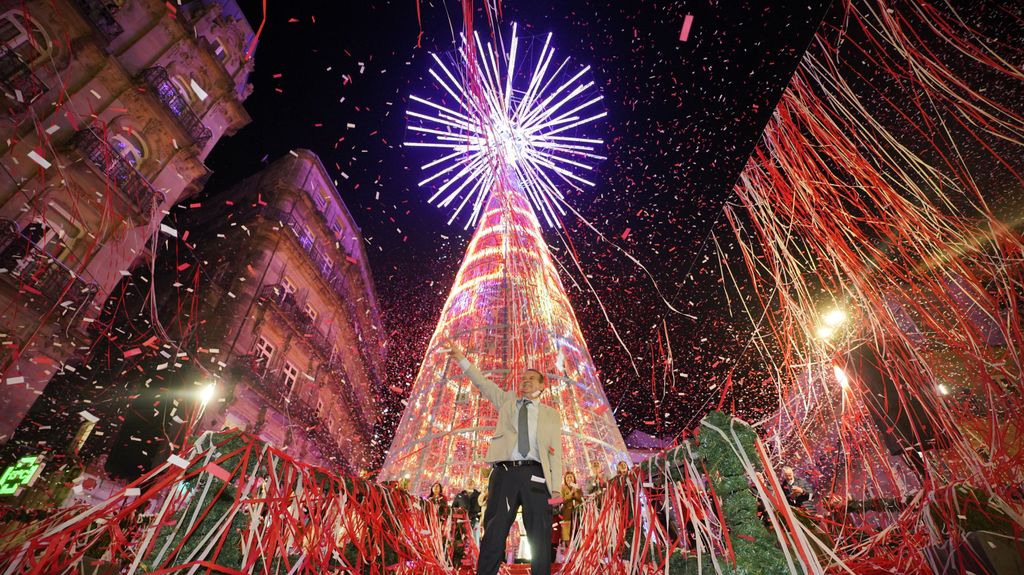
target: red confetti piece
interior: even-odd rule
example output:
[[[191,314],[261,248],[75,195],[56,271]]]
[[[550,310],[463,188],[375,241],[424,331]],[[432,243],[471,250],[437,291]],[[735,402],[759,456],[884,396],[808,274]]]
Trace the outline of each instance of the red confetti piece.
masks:
[[[685,16],[684,21],[680,35],[679,40],[685,43],[688,39],[693,19],[693,14],[689,14]]]
[[[223,481],[229,481],[232,475],[226,470],[220,466],[214,463],[210,463],[203,469],[208,472],[215,477]]]

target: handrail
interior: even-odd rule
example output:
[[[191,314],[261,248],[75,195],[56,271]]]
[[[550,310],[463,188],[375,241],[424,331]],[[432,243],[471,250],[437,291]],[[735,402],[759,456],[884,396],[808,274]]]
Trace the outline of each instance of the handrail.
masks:
[[[7,269],[1,276],[17,280],[27,293],[44,296],[48,302],[68,309],[81,310],[88,306],[98,291],[98,285],[93,282],[88,282],[57,259],[39,247],[19,230],[17,224],[10,220],[0,220],[0,267]]]
[[[110,42],[124,32],[124,30],[114,17],[114,10],[111,9],[111,3],[104,0],[76,0],[76,3],[81,11],[107,41]]]
[[[49,89],[32,71],[28,63],[16,52],[4,43],[0,43],[0,84],[3,88],[9,101],[8,103],[18,107],[28,106],[44,94]]]
[[[165,196],[153,188],[146,178],[125,158],[116,151],[113,147],[98,131],[92,128],[85,128],[77,132],[72,140],[72,144],[106,177],[114,184],[119,191],[130,199],[140,213],[148,217],[163,200]]]
[[[212,131],[203,122],[171,81],[165,68],[161,66],[153,66],[142,71],[141,76],[152,90],[155,95],[178,121],[190,138],[199,148],[203,148],[212,137]]]

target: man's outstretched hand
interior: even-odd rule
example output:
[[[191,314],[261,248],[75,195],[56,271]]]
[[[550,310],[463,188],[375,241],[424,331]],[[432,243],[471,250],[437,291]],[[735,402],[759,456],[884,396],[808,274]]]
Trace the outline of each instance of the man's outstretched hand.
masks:
[[[450,356],[457,362],[467,359],[462,349],[450,339],[446,339],[444,344],[448,349]]]

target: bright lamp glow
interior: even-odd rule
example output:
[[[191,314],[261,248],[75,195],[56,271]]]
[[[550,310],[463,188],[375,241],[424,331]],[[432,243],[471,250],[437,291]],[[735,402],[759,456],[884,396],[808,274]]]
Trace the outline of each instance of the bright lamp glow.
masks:
[[[215,384],[211,383],[201,389],[199,393],[199,398],[201,402],[204,406],[210,402],[214,398],[216,391]]]
[[[447,62],[431,53],[435,65],[428,72],[442,92],[435,101],[410,95],[408,134],[404,146],[436,149],[441,156],[421,166],[425,177],[418,185],[437,185],[428,201],[440,207],[454,207],[449,224],[467,207],[471,210],[466,229],[475,223],[492,188],[500,181],[516,180],[533,207],[548,225],[555,226],[559,215],[565,215],[563,195],[555,184],[562,181],[573,187],[596,185],[584,175],[605,157],[597,154],[604,141],[576,134],[576,129],[606,116],[594,81],[586,78],[591,66],[575,68],[568,57],[555,61],[549,33],[538,51],[520,47],[517,26],[513,24],[509,49],[482,42],[475,32],[471,43],[465,38],[456,60]]]
[[[823,316],[823,320],[826,325],[833,328],[845,322],[847,318],[846,312],[837,308],[829,311]]]
[[[849,389],[849,380],[844,370],[835,364],[833,367],[836,380],[839,382],[840,386],[844,389]]]

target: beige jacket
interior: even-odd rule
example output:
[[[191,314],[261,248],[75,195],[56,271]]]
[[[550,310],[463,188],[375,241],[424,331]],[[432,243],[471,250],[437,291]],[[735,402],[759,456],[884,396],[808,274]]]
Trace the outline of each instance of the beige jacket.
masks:
[[[516,392],[504,390],[490,380],[471,362],[463,370],[484,396],[497,407],[499,413],[498,420],[485,459],[489,463],[512,460],[518,444],[516,403],[518,399]],[[559,488],[562,480],[562,427],[560,414],[554,408],[538,402],[537,438],[539,454],[548,489],[551,494],[560,494]]]

